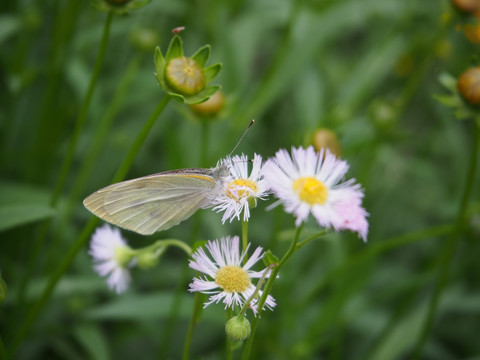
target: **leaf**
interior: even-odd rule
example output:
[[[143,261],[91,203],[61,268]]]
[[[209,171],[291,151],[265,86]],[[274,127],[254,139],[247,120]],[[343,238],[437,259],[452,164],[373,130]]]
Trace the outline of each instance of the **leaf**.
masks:
[[[93,323],[84,323],[74,328],[73,332],[76,337],[78,341],[86,350],[89,355],[87,358],[95,360],[106,360],[111,359],[111,355],[105,338],[102,333],[99,329],[98,326]]]
[[[167,63],[174,58],[180,57],[183,56],[182,40],[181,39],[178,35],[175,35],[172,39],[169,45],[169,47],[165,56],[165,62]]]
[[[218,75],[222,68],[222,64],[221,63],[217,63],[203,69],[205,77],[205,80],[207,84],[209,83]]]
[[[197,62],[199,66],[203,68],[207,62],[210,56],[210,53],[211,49],[210,45],[206,45],[202,47],[193,55],[192,54],[192,59],[196,61]]]
[[[55,211],[54,209],[47,205],[39,204],[8,204],[6,205],[0,205],[0,231],[4,231],[12,228],[48,218],[54,215]]]

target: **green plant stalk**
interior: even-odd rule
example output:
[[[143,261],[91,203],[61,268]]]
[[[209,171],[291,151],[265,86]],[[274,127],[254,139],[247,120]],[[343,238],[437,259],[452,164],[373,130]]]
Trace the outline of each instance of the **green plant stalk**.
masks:
[[[350,268],[370,258],[373,258],[383,253],[418,241],[429,239],[433,237],[445,235],[451,233],[455,227],[451,224],[447,225],[438,226],[404,234],[387,239],[379,243],[372,244],[364,251],[353,256],[330,271],[307,293],[303,299],[299,299],[298,304],[299,308],[306,306],[314,298],[318,296],[318,292],[345,272],[350,270]]]
[[[152,244],[146,247],[139,249],[135,249],[134,252],[136,253],[135,256],[141,253],[148,252],[154,252],[159,249],[165,248],[165,249],[169,247],[170,246],[175,246],[181,249],[186,252],[187,255],[190,255],[192,251],[191,247],[184,242],[180,240],[176,239],[165,239],[163,240],[158,240]]]
[[[248,221],[242,220],[242,246],[243,252],[247,253],[246,252],[248,244]],[[245,264],[248,260],[248,254],[245,254],[244,258],[243,259],[243,264]]]
[[[425,344],[431,332],[442,293],[447,283],[449,271],[452,259],[459,240],[462,233],[465,221],[468,201],[472,194],[478,160],[478,154],[480,150],[480,114],[472,122],[474,127],[473,132],[473,145],[467,177],[462,198],[460,204],[454,232],[449,240],[445,245],[442,252],[438,278],[430,303],[426,320],[423,326],[423,330],[415,347],[414,358],[418,359],[420,358]]]
[[[90,80],[87,92],[76,120],[74,131],[70,140],[66,156],[62,165],[59,177],[50,202],[52,206],[56,205],[65,184],[68,173],[72,164],[78,139],[85,123],[86,117],[100,73],[108,41],[111,23],[114,15],[111,12],[107,15],[100,45],[91,79]]]
[[[248,360],[250,355],[252,345],[255,333],[262,310],[267,297],[271,291],[274,282],[280,270],[285,263],[297,249],[297,245],[299,238],[301,232],[303,228],[303,223],[297,230],[295,237],[291,243],[289,248],[277,266],[273,268],[269,278],[265,286],[264,290],[260,299],[258,303],[258,312],[257,316],[253,319],[251,328],[251,332],[250,336],[247,340],[244,348],[242,356],[242,360]]]
[[[226,359],[229,360],[233,360],[233,342],[227,335],[226,337]],[[225,313],[226,315],[226,322],[233,317],[233,311],[231,308],[227,308]]]
[[[120,81],[117,87],[117,89],[96,131],[84,161],[77,177],[76,178],[69,197],[69,203],[70,205],[78,199],[82,190],[84,189],[87,181],[97,160],[101,149],[109,133],[113,121],[118,113],[120,108],[123,103],[131,84],[140,67],[142,57],[138,53],[130,62],[126,68]]]
[[[28,312],[25,320],[12,344],[9,356],[13,356],[23,338],[29,329],[49,298],[59,280],[69,267],[73,261],[76,255],[83,247],[88,240],[99,220],[98,218],[92,217],[79,236],[75,241],[58,268],[51,277],[50,280],[38,301],[32,307]],[[170,95],[165,95],[159,103],[141,130],[134,142],[117,172],[113,178],[112,182],[116,182],[120,181],[124,178],[140,148],[154,124],[156,120],[160,115],[170,100]]]
[[[203,294],[199,292],[196,292],[194,298],[194,304],[192,316],[190,321],[185,340],[182,358],[182,360],[188,360],[192,338],[193,338],[193,331],[202,311]]]
[[[76,121],[74,132],[71,138],[67,154],[64,160],[59,178],[50,200],[50,205],[55,206],[63,189],[64,184],[70,167],[72,163],[75,150],[81,130],[83,127],[90,102],[98,79],[107,45],[110,27],[113,16],[110,12],[107,16],[100,45],[89,86],[80,111]],[[45,241],[51,221],[48,220],[41,225],[33,250],[34,249],[27,265],[25,275],[21,281],[17,295],[18,304],[23,304],[24,300],[24,291],[27,285],[39,256],[41,250]],[[58,48],[62,43],[59,35],[55,39],[53,52],[55,55],[58,51]]]

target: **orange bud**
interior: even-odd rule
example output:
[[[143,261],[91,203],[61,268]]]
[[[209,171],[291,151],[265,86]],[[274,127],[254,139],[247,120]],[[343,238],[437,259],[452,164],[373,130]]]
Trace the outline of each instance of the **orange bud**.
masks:
[[[480,104],[480,67],[477,67],[469,69],[460,75],[458,79],[457,86],[458,91],[465,100],[471,104],[477,105]]]
[[[316,151],[320,151],[322,148],[326,148],[330,150],[330,152],[338,157],[341,156],[341,148],[337,136],[333,132],[325,128],[321,128],[314,132],[312,143]]]
[[[194,112],[200,115],[211,116],[215,115],[224,107],[225,97],[221,91],[217,91],[217,92],[204,102],[192,105],[189,106]]]

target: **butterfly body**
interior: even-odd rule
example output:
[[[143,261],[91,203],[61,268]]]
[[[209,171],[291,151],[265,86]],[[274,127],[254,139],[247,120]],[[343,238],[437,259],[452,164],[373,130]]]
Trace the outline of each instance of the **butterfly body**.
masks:
[[[159,173],[110,185],[97,191],[86,198],[83,203],[86,208],[94,214],[104,220],[117,226],[145,235],[150,235],[157,231],[165,230],[187,219],[200,208],[207,208],[213,200],[223,189],[225,185],[225,180],[229,173],[229,168],[225,163],[214,168],[207,169],[197,168],[173,170]]]

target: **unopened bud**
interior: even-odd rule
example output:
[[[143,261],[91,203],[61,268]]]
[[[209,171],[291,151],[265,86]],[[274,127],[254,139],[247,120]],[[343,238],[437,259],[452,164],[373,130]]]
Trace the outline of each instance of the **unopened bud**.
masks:
[[[329,149],[331,153],[337,156],[337,157],[341,155],[341,149],[338,140],[337,136],[331,131],[325,128],[321,128],[316,131],[313,136],[312,143],[316,151],[319,152],[323,148]]]
[[[204,102],[196,104],[190,105],[190,108],[196,113],[200,115],[207,116],[213,116],[217,114],[223,108],[225,101],[225,97],[221,91],[217,91],[217,92]]]
[[[193,95],[198,93],[205,88],[205,77],[202,69],[194,59],[183,56],[180,56],[169,61],[165,67],[165,78],[169,86],[177,92],[183,95]]]
[[[115,260],[119,266],[124,267],[125,267],[130,263],[134,256],[132,249],[131,249],[127,246],[119,246],[115,248]]]
[[[229,338],[234,341],[240,341],[244,340],[250,336],[251,330],[250,322],[248,320],[243,314],[239,316],[234,316],[228,320],[225,327],[226,333]]]
[[[459,92],[464,99],[471,104],[476,105],[480,104],[480,67],[477,67],[469,69],[460,75],[458,79],[457,86]]]

